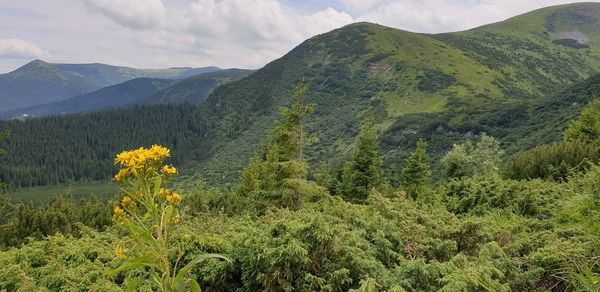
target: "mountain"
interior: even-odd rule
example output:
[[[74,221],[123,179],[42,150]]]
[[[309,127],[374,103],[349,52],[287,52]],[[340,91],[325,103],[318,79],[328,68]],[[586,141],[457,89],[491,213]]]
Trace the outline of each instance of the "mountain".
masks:
[[[24,116],[41,116],[102,110],[111,108],[131,106],[138,104],[151,104],[182,103],[186,102],[197,103],[202,101],[218,86],[244,77],[251,73],[251,70],[235,69],[228,69],[215,72],[203,73],[182,80],[147,78],[138,78],[82,95],[59,101],[22,108],[10,110],[0,114],[0,119],[9,119]]]
[[[60,101],[11,110],[0,114],[0,119],[9,119],[22,116],[40,116],[91,111],[126,106],[138,102],[144,98],[153,94],[167,87],[177,81],[170,79],[138,78],[115,85],[104,88],[90,93]]]
[[[5,74],[0,74],[0,112],[29,105],[55,101],[69,97],[83,94],[96,89],[98,87],[84,77],[68,72],[62,70],[51,64],[38,60],[36,60],[25,65],[12,72]]]
[[[595,81],[600,70],[600,37],[594,28],[599,27],[600,3],[582,3],[544,8],[501,22],[462,32],[438,34],[419,34],[368,23],[356,23],[309,39],[285,55],[246,77],[220,86],[192,111],[186,124],[169,125],[165,117],[166,128],[178,128],[162,141],[142,140],[152,135],[139,135],[138,144],[166,143],[190,159],[185,161],[185,167],[203,179],[212,182],[230,182],[235,180],[251,155],[256,152],[278,116],[280,108],[294,102],[293,92],[296,85],[303,80],[310,85],[305,101],[316,104],[316,111],[307,121],[307,132],[317,134],[320,140],[306,149],[309,161],[330,160],[334,168],[347,158],[360,127],[367,120],[373,120],[380,133],[380,149],[388,176],[393,178],[402,167],[418,139],[425,138],[429,144],[428,153],[435,159],[447,152],[453,144],[476,136],[483,132],[498,138],[509,154],[558,139],[569,118],[577,114],[583,103],[599,93],[592,90],[575,103],[566,98],[574,94],[563,89]],[[132,109],[130,117],[120,117],[135,126],[150,118]],[[120,151],[115,144],[103,146],[103,153]],[[127,130],[114,128],[112,140]],[[28,123],[51,124],[45,120],[34,120]],[[187,85],[181,83],[177,91],[185,92]],[[26,139],[19,145],[34,145]],[[17,122],[0,124],[9,128]],[[179,115],[182,109],[170,108]],[[175,145],[194,145],[186,148]],[[92,139],[81,139],[83,144]]]
[[[216,67],[190,68],[150,69],[138,69],[100,64],[52,64],[39,60],[35,60],[10,73],[0,74],[0,113],[9,110],[58,101],[92,92],[107,86],[110,86],[130,80],[140,78],[183,79],[199,74],[221,70]]]
[[[236,69],[227,69],[215,72],[200,74],[183,80],[176,83],[169,87],[164,89],[157,93],[150,96],[139,102],[140,103],[152,104],[163,103],[181,103],[185,102],[198,103],[204,101],[207,96],[216,88],[221,85],[243,78],[253,72],[252,70]]]
[[[210,149],[210,153],[203,153],[198,172],[207,178],[228,181],[235,178],[249,156],[255,151],[276,118],[279,108],[290,103],[294,86],[304,78],[310,85],[306,101],[316,103],[317,111],[309,120],[308,131],[319,134],[319,142],[308,148],[308,157],[313,161],[333,158],[337,161],[344,160],[363,121],[374,118],[381,133],[381,147],[387,171],[393,173],[402,168],[417,139],[428,139],[431,155],[441,156],[455,143],[483,132],[498,137],[510,153],[556,138],[556,134],[540,137],[527,131],[525,124],[535,107],[570,85],[585,79],[600,71],[600,36],[597,32],[600,3],[586,3],[550,7],[515,17],[506,21],[463,32],[439,34],[419,34],[368,23],[357,23],[309,39],[281,58],[269,64],[247,78],[219,87],[202,105],[203,115],[211,127],[200,148]],[[585,35],[587,47],[564,45],[564,41],[557,42],[567,31],[579,35]],[[551,133],[560,132],[555,126]]]

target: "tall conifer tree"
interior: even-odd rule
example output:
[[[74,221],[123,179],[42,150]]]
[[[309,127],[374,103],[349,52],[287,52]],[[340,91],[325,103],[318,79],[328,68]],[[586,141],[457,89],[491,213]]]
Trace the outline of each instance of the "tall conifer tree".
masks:
[[[372,122],[367,122],[357,140],[356,148],[353,154],[351,162],[346,163],[343,168],[342,177],[337,188],[338,193],[350,201],[357,202],[362,202],[368,197],[368,193],[374,188],[379,186],[383,177],[382,166],[383,161],[378,151],[378,136],[374,128]]]
[[[404,189],[411,197],[416,198],[421,191],[431,182],[431,171],[427,162],[428,158],[426,153],[427,143],[421,138],[417,143],[415,151],[411,155],[407,164],[402,171],[401,176],[401,182]]]
[[[307,179],[307,164],[304,158],[304,147],[313,143],[315,137],[307,137],[304,127],[305,120],[314,110],[314,105],[305,103],[305,95],[309,87],[302,82],[296,89],[295,94],[298,100],[289,107],[283,108],[280,114],[282,119],[278,121],[270,136],[262,158],[252,160],[242,174],[240,186],[238,190],[241,195],[250,195],[267,204],[274,204],[281,207],[299,207],[301,203],[301,193],[308,183]]]

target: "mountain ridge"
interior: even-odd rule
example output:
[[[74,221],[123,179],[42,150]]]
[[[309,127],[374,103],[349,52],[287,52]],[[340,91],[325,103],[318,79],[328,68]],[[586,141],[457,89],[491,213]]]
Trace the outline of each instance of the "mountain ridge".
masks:
[[[8,73],[0,74],[0,113],[19,108],[29,107],[38,104],[44,104],[63,100],[98,90],[102,88],[138,78],[184,79],[199,74],[220,71],[218,67],[189,68],[185,67],[168,69],[139,69],[95,63],[89,64],[55,64],[36,59]]]
[[[198,74],[181,80],[150,78],[143,77],[130,80],[114,85],[105,87],[93,92],[60,101],[0,112],[0,119],[10,119],[25,116],[31,117],[104,110],[120,107],[126,107],[141,104],[193,103],[201,102],[218,86],[244,77],[253,71],[242,69],[226,69],[218,71]]]

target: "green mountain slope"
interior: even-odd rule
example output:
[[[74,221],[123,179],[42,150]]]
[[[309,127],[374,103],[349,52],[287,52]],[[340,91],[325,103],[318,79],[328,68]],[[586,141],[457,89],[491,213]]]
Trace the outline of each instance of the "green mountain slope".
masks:
[[[587,33],[589,49],[557,44],[548,29],[548,22],[558,34],[565,30],[587,32],[589,27],[597,26],[599,3],[586,3],[546,8],[499,23],[464,32],[434,35],[418,34],[366,23],[354,24],[308,40],[280,59],[269,64],[247,78],[221,87],[211,95],[203,106],[204,114],[212,126],[206,146],[211,152],[201,164],[199,172],[207,178],[227,181],[233,179],[262,139],[277,115],[278,108],[290,102],[291,90],[303,78],[311,84],[306,99],[317,104],[317,112],[309,125],[309,130],[319,134],[320,141],[309,149],[309,157],[344,159],[361,124],[367,118],[374,118],[382,132],[383,145],[388,171],[395,172],[403,166],[406,156],[420,136],[428,139],[435,157],[447,151],[456,142],[485,131],[501,139],[510,152],[555,138],[557,134],[547,135],[538,141],[525,135],[530,111],[560,89],[600,72],[600,53],[593,43],[600,39],[597,34]],[[559,133],[555,126],[550,132]],[[589,21],[580,24],[582,17]]]
[[[232,182],[263,140],[266,132],[271,128],[280,108],[290,103],[294,87],[302,80],[309,83],[306,100],[317,105],[316,112],[307,123],[308,132],[318,134],[319,141],[307,149],[307,157],[313,162],[320,159],[329,159],[337,163],[347,158],[362,123],[369,119],[374,120],[381,135],[381,150],[388,175],[392,177],[404,164],[417,139],[424,138],[428,140],[431,157],[435,159],[450,149],[454,143],[474,137],[485,132],[500,139],[509,154],[558,138],[567,120],[576,114],[583,102],[589,99],[594,89],[581,97],[568,91],[557,96],[559,90],[580,82],[600,71],[600,54],[595,44],[599,37],[589,29],[597,24],[599,4],[586,3],[545,8],[506,21],[463,32],[433,35],[412,33],[367,23],[357,23],[309,39],[284,56],[245,78],[218,87],[194,111],[196,133],[170,137],[176,143],[196,139],[188,144],[196,146],[182,151],[194,151],[185,155],[194,161],[186,163],[200,178],[215,182]],[[586,46],[570,45],[565,41],[557,42],[566,30],[587,35]],[[576,105],[567,106],[571,94],[580,100]],[[178,90],[185,93],[186,87],[184,83]],[[115,129],[114,135],[121,135],[122,131]],[[584,84],[593,84],[595,78]],[[149,118],[140,116],[139,121]]]
[[[234,69],[227,69],[219,71],[201,74],[196,75],[178,82],[142,100],[138,103],[154,104],[161,103],[180,103],[187,102],[196,103],[204,101],[209,94],[216,88],[221,85],[243,78],[253,72],[252,70]]]
[[[0,119],[10,119],[23,116],[40,116],[91,111],[106,109],[131,105],[173,84],[175,80],[168,79],[138,78],[115,85],[103,88],[94,92],[60,101],[11,110],[0,114]]]

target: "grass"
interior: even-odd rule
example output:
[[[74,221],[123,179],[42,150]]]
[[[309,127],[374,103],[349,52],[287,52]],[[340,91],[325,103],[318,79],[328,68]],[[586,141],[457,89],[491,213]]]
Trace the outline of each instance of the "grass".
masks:
[[[393,93],[384,93],[383,97],[386,103],[386,110],[388,111],[388,115],[392,117],[397,117],[405,114],[439,112],[443,110],[446,104],[447,99],[443,97],[435,95],[429,95],[418,92],[414,92],[406,96],[399,96]]]
[[[101,182],[82,183],[54,186],[46,186],[22,188],[8,192],[3,196],[14,202],[30,202],[39,203],[47,201],[58,196],[69,197],[78,200],[93,196],[104,200],[113,198],[118,192],[118,187],[114,182],[100,181]]]

